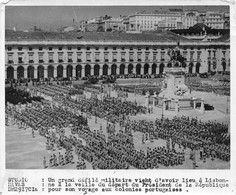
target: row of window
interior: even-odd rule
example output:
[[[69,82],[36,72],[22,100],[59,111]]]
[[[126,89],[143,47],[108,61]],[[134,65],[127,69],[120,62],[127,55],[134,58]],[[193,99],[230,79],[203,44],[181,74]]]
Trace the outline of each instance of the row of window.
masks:
[[[49,53],[48,58],[49,56],[49,63],[53,63],[54,62],[53,53]],[[81,53],[77,53],[77,62],[82,62],[82,58]],[[13,56],[14,55],[10,54],[8,56],[8,63],[13,63]],[[68,53],[68,57],[67,62],[73,62],[72,55],[72,53]],[[86,61],[92,62],[90,53],[86,53]],[[114,52],[112,56],[112,61],[114,62],[118,61],[117,56]],[[23,63],[23,58],[21,53],[19,56],[18,54],[18,63]],[[30,54],[29,57],[29,63],[34,63],[34,61],[33,54]],[[44,62],[43,58],[43,54],[39,54],[39,63],[43,63]],[[64,62],[62,53],[61,55],[58,55],[58,62]],[[107,62],[109,61],[108,54],[109,53],[105,53],[104,56],[104,61]],[[134,54],[130,53],[132,54],[129,54],[129,60],[127,61],[134,61]],[[100,61],[98,52],[95,55],[95,62],[99,62]],[[147,52],[147,54],[145,54],[145,61],[149,61],[150,60],[150,56]],[[160,57],[161,61],[164,61],[165,57],[165,53],[161,53]],[[126,61],[125,55],[123,52],[121,55],[121,61]],[[139,52],[137,56],[137,61],[142,61],[141,55]],[[192,60],[194,55],[194,52],[190,52],[190,60]],[[154,61],[157,60],[157,54],[155,54],[152,56]],[[197,59],[200,59],[201,52],[198,52],[197,55]],[[183,52],[183,57],[187,58],[187,52]]]
[[[153,48],[145,47],[145,50],[154,49],[152,50],[157,50],[157,48]],[[13,48],[11,47],[7,47],[8,52],[9,51],[12,51]],[[53,51],[53,47],[48,47],[49,52],[50,51]],[[16,48],[19,50],[17,51],[21,51],[24,49],[21,47]],[[38,49],[39,51],[43,51],[43,47],[39,47]],[[61,51],[62,51],[63,48],[62,47],[58,47],[58,50]],[[33,51],[33,48],[31,47],[28,48],[29,51]],[[67,50],[72,50],[72,47],[67,47]],[[190,48],[184,47],[183,46],[183,50],[186,50]],[[132,51],[135,48],[130,47],[130,48],[128,49]],[[77,50],[81,50],[82,49],[81,47],[77,47]],[[86,47],[86,50],[90,50],[91,49],[90,47]],[[95,47],[95,50],[99,50],[100,49],[99,47]],[[121,50],[125,50],[126,49],[125,47],[121,47]],[[111,49],[116,50],[117,50],[117,47],[114,47]],[[104,50],[108,50],[108,47],[104,47]],[[136,48],[140,51],[143,49],[140,48]],[[195,49],[193,48],[195,47],[190,47],[191,50]],[[165,48],[161,48],[161,50],[165,50]],[[200,50],[200,47],[198,47],[197,50]]]

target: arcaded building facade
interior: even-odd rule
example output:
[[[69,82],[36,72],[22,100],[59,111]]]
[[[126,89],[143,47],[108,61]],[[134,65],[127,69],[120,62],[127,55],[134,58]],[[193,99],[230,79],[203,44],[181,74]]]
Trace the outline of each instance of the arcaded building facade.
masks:
[[[103,32],[100,33],[96,32],[78,33],[74,32],[61,33],[55,32],[6,32],[5,51],[5,79],[35,78],[79,78],[91,75],[102,76],[100,75],[148,74],[152,75],[162,73],[165,69],[165,67],[170,66],[170,56],[167,54],[170,48],[174,49],[178,42],[181,54],[186,58],[186,68],[188,73],[201,73],[211,71],[230,71],[230,44],[229,39],[216,40],[212,42],[206,42],[189,40],[173,33],[169,32],[164,32],[148,34],[134,34]]]

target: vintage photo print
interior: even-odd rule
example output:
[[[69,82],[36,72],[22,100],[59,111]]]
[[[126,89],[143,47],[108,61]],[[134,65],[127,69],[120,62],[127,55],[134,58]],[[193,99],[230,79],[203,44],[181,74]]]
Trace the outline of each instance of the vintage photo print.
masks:
[[[153,3],[137,2],[130,1],[123,4],[104,3],[100,5],[93,2],[58,4],[34,4],[29,2],[16,4],[12,2],[1,4],[2,14],[4,18],[1,35],[1,52],[3,91],[2,105],[4,118],[1,137],[2,158],[1,169],[4,176],[2,183],[5,194],[22,193],[82,193],[138,193],[175,192],[193,193],[197,191],[203,193],[211,192],[234,193],[235,187],[231,176],[235,173],[233,140],[235,137],[232,131],[233,115],[232,67],[235,39],[235,18],[234,4],[230,2],[219,2],[215,5],[211,1],[200,4],[181,1],[170,4],[162,1]]]

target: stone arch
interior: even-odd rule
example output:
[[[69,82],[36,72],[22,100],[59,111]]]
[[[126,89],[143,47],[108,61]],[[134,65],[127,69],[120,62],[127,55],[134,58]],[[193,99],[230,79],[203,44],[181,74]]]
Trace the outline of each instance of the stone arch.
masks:
[[[23,66],[19,66],[17,69],[17,78],[19,79],[20,78],[24,78],[24,67]]]
[[[162,63],[161,63],[159,67],[159,73],[162,74],[164,70],[165,65]]]
[[[144,74],[148,74],[149,72],[149,64],[145,64],[144,67]]]
[[[67,65],[67,72],[66,70],[67,74],[67,78],[72,78],[73,74],[72,76],[73,68],[73,66],[71,65]]]
[[[152,66],[152,74],[156,74],[157,65],[154,63]]]
[[[27,72],[27,78],[29,78],[33,79],[34,77],[34,67],[30,65],[29,67],[28,65]]]
[[[120,66],[120,75],[124,75],[125,71],[125,66],[126,65],[122,64]]]
[[[11,66],[10,65],[7,69],[7,79],[14,79],[14,68]]]
[[[76,78],[78,78],[82,76],[82,66],[81,65],[77,65],[76,68]]]
[[[136,67],[136,74],[139,75],[141,74],[141,64],[137,64]]]
[[[222,69],[224,73],[226,70],[226,62],[224,60],[222,63]]]
[[[115,64],[114,63],[111,67],[111,75],[116,75],[117,65]]]
[[[200,73],[200,68],[201,64],[198,62],[196,65],[196,73]]]
[[[91,67],[88,63],[85,67],[85,76],[87,76],[91,75]]]
[[[128,74],[132,74],[133,72],[133,64],[129,64],[128,67]]]
[[[194,66],[192,62],[189,64],[189,68],[188,73],[192,74],[193,72],[193,66]]]
[[[58,78],[62,78],[63,76],[63,71],[64,67],[62,65],[58,65],[57,68],[57,76]]]
[[[211,63],[212,62],[208,61],[208,72],[211,72]]]
[[[97,63],[94,67],[94,74],[95,76],[99,76],[99,73],[100,67]]]
[[[53,78],[54,76],[54,66],[53,65],[49,65],[48,68],[48,78]]]
[[[103,67],[103,75],[108,75],[108,68],[109,68],[107,64],[104,64]]]
[[[38,66],[37,70],[38,74],[38,78],[44,78],[44,68],[41,64],[40,66]]]

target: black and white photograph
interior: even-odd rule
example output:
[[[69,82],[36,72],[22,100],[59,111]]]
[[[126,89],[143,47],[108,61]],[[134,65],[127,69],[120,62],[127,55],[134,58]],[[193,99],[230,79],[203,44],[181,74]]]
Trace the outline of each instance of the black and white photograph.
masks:
[[[5,6],[5,62],[5,169],[33,169],[110,170],[144,169],[149,170],[167,169],[198,170],[229,170],[231,161],[230,99],[230,6],[217,5],[134,6],[89,6]]]

